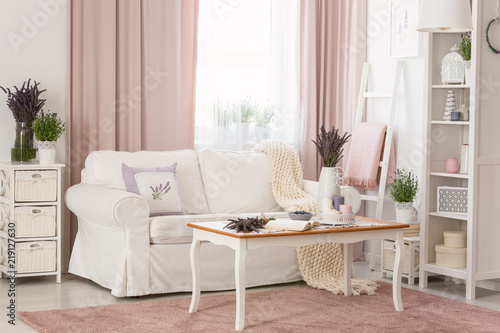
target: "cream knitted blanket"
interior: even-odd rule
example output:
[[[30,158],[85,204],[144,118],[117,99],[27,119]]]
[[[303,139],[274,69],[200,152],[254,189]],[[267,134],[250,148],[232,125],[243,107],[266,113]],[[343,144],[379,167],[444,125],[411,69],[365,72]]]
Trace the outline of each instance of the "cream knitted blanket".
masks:
[[[295,148],[280,141],[272,140],[263,140],[256,146],[254,150],[266,153],[270,159],[272,190],[276,202],[286,211],[301,210],[318,213],[318,198],[305,192],[303,185],[303,174],[299,158]],[[327,290],[337,294],[343,294],[343,247],[339,244],[328,243],[306,246],[297,248],[297,255],[299,263],[299,267],[305,282],[312,287]],[[352,279],[352,295],[366,294],[371,295],[376,294],[377,285],[373,280]]]

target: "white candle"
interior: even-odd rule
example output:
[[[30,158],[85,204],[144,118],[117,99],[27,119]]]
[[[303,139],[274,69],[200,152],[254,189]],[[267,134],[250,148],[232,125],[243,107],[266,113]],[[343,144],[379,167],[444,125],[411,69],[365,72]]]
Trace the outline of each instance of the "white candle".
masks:
[[[331,211],[333,206],[333,201],[330,199],[326,198],[322,200],[322,212],[325,213]]]

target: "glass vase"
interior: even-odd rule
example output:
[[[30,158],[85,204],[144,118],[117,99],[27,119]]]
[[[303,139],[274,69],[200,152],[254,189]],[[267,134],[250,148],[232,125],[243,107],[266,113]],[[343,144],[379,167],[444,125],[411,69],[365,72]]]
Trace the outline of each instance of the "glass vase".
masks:
[[[15,163],[31,163],[36,162],[36,156],[37,150],[34,145],[34,133],[30,123],[24,122],[17,122],[15,129],[15,140],[13,148],[11,150],[11,161]]]

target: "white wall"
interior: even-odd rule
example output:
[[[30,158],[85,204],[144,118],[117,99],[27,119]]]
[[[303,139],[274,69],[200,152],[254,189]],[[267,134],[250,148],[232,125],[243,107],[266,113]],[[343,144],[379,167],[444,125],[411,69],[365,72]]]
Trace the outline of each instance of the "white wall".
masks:
[[[66,0],[0,0],[0,86],[11,88],[15,85],[19,87],[30,78],[41,83],[39,87],[47,90],[41,96],[47,100],[44,109],[56,112],[64,121],[65,117],[66,67]],[[14,141],[14,133],[15,121],[5,102],[7,96],[0,89],[0,161],[10,161],[10,150]],[[65,136],[58,141],[57,161],[65,162]]]
[[[424,110],[423,98],[424,94],[424,62],[421,42],[419,57],[398,58],[403,61],[403,67],[395,120],[394,136],[396,153],[396,167],[414,171],[421,180],[422,172],[423,114]],[[389,0],[368,0],[367,18],[368,22],[367,61],[371,64],[370,91],[390,91],[392,84],[395,67],[395,59],[389,56],[390,28],[390,21]],[[367,103],[367,121],[375,121],[386,122],[389,112],[389,102],[373,99]],[[385,197],[383,219],[395,219],[394,201],[387,195]],[[375,206],[370,203],[367,209],[366,216],[375,216]],[[369,252],[371,247],[365,245],[365,252]],[[378,249],[376,254],[381,255]]]

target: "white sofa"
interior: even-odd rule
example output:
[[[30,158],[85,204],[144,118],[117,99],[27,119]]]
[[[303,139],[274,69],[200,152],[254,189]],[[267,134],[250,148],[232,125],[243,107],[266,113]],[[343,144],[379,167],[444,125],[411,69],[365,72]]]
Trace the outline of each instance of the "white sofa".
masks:
[[[112,294],[118,297],[175,292],[191,291],[191,271],[189,257],[192,229],[186,226],[187,222],[226,220],[230,218],[256,216],[263,212],[268,216],[285,217],[286,213],[282,211],[275,201],[271,191],[270,164],[266,154],[255,152],[233,152],[210,150],[181,150],[160,152],[141,151],[133,153],[110,151],[94,151],[87,157],[82,175],[82,182],[69,188],[66,193],[66,205],[78,218],[78,231],[71,256],[69,272],[91,280],[110,290]],[[161,167],[177,163],[177,178],[185,215],[150,217],[148,204],[143,197],[126,191],[121,171],[122,162],[132,167]],[[247,256],[247,286],[274,284],[301,280],[294,247],[273,247],[249,252]],[[201,249],[202,267],[202,290],[222,290],[234,288],[234,251],[226,247],[204,242]],[[317,193],[313,183],[307,184],[313,192]]]

